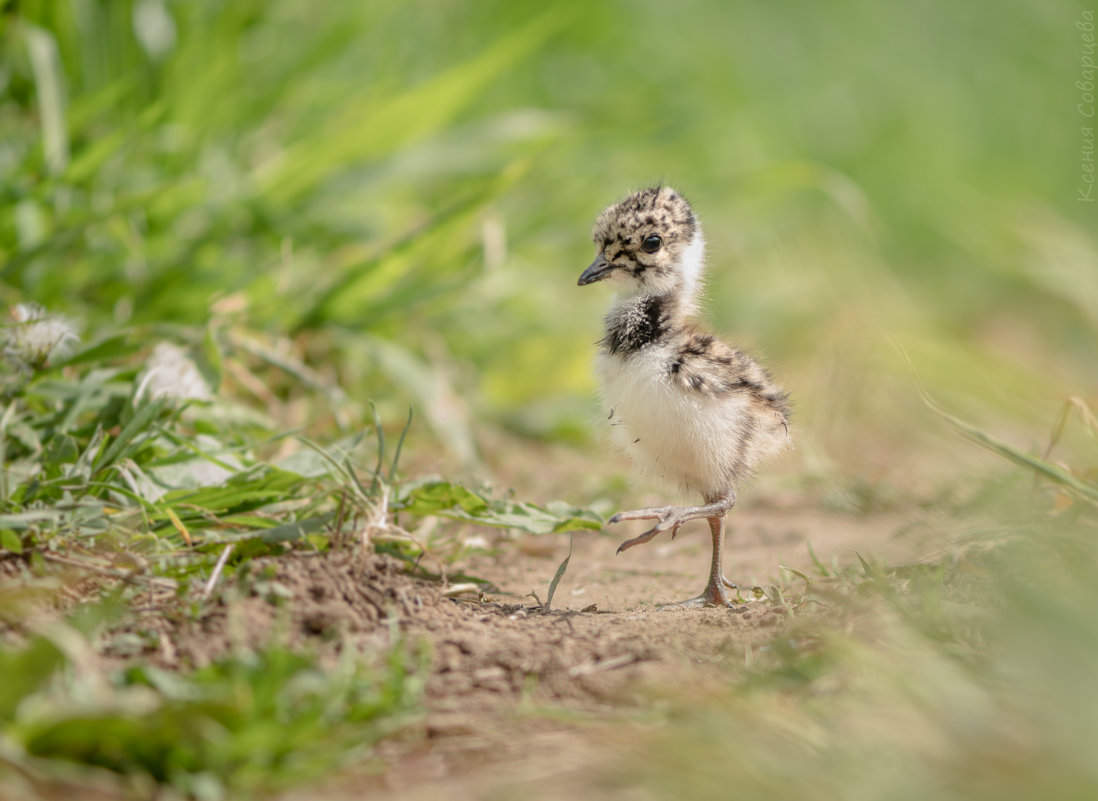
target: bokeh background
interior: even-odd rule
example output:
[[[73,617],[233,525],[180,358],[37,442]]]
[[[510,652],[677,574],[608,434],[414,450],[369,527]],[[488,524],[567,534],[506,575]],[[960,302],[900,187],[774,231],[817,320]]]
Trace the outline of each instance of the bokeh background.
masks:
[[[362,475],[374,464],[373,409],[394,438],[416,409],[397,479],[441,473],[450,492],[491,511],[486,494],[609,510],[640,495],[602,445],[590,363],[608,293],[575,282],[593,254],[588,232],[598,211],[631,190],[663,180],[692,199],[711,245],[707,321],[766,361],[794,396],[797,448],[744,501],[793,499],[801,511],[891,511],[881,542],[906,525],[941,547],[920,565],[836,564],[774,580],[811,609],[758,654],[737,655],[719,699],[679,686],[649,706],[660,719],[608,769],[602,788],[644,786],[653,797],[889,798],[1092,799],[1098,787],[1097,523],[1098,409],[1098,202],[1080,201],[1093,177],[1093,4],[1071,0],[828,2],[397,0],[310,2],[303,0],[0,0],[0,306],[35,303],[80,325],[82,344],[66,363],[0,368],[0,505],[5,565],[28,563],[46,581],[41,554],[80,553],[180,579],[180,596],[212,575],[225,542],[244,542],[226,573],[276,549],[336,547],[323,532],[355,491],[372,515],[380,502],[383,459],[364,486],[347,462],[320,458],[350,441]],[[3,762],[31,776],[89,762],[171,783],[194,798],[235,797],[236,768],[215,733],[226,731],[260,787],[308,761],[274,763],[250,738],[253,727],[297,758],[302,748],[338,753],[323,731],[287,726],[282,708],[256,711],[240,730],[193,726],[194,705],[156,729],[142,678],[91,680],[87,661],[5,633],[0,649]],[[164,340],[183,346],[218,396],[169,414],[164,400],[139,403],[142,364]],[[141,707],[110,707],[129,738],[116,747],[76,702],[139,683]],[[155,740],[169,756],[197,740],[207,756],[174,777],[130,760]],[[254,661],[241,682],[280,702],[294,677]],[[123,480],[140,469],[190,482],[153,497]],[[163,684],[199,706],[192,677]],[[211,480],[180,469],[208,460],[224,471]],[[423,517],[446,510],[451,495],[418,506]],[[231,503],[208,485],[229,474]],[[433,530],[458,552],[456,525]],[[10,593],[0,611],[23,626]],[[327,775],[323,759],[305,773]]]
[[[360,407],[370,398],[395,420],[414,402],[454,464],[475,462],[485,425],[533,438],[589,443],[595,406],[589,364],[607,293],[574,285],[591,254],[589,227],[600,209],[632,189],[664,180],[693,200],[711,243],[708,318],[720,331],[762,355],[795,396],[800,447],[793,468],[817,479],[931,488],[960,464],[948,432],[924,413],[904,352],[930,391],[949,407],[1037,448],[1068,395],[1093,396],[1098,379],[1098,206],[1076,199],[1084,185],[1080,5],[1073,2],[881,3],[551,2],[538,8],[508,2],[196,2],[6,2],[0,17],[0,302],[33,301],[81,320],[86,337],[121,328],[223,325],[286,338],[310,366],[336,381]]]

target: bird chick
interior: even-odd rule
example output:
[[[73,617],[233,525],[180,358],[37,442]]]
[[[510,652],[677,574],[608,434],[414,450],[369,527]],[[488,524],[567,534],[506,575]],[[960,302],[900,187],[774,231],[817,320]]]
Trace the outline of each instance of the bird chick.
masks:
[[[638,519],[657,520],[655,527],[619,545],[619,553],[669,530],[673,538],[682,524],[690,520],[706,518],[714,544],[709,579],[703,594],[682,603],[687,606],[731,605],[728,589],[737,587],[722,572],[722,550],[726,516],[736,502],[736,488],[762,461],[790,445],[788,397],[753,358],[721,341],[692,322],[704,266],[705,244],[699,223],[686,199],[665,185],[639,191],[601,212],[592,234],[598,255],[577,281],[581,286],[609,279],[619,291],[608,313],[596,363],[601,390],[615,437],[644,472],[702,497],[700,506],[664,506],[617,513],[609,523]]]

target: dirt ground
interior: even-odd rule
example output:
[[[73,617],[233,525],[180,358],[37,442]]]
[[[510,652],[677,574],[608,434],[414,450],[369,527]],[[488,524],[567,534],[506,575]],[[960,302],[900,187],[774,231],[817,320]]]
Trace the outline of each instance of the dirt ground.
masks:
[[[551,612],[543,612],[530,594],[545,600],[548,584],[567,551],[566,537],[527,537],[464,560],[454,568],[492,582],[495,591],[448,596],[440,584],[411,578],[393,557],[344,553],[259,560],[248,574],[227,584],[199,620],[151,614],[138,625],[160,627],[160,650],[144,656],[167,667],[202,664],[237,645],[263,642],[273,634],[294,647],[307,643],[332,656],[349,648],[368,651],[388,643],[396,622],[405,642],[426,643],[432,656],[426,686],[426,720],[411,733],[385,742],[362,772],[284,795],[285,801],[318,798],[450,799],[585,797],[605,776],[631,738],[655,726],[651,713],[660,693],[685,686],[693,694],[716,690],[731,665],[745,663],[782,630],[787,610],[763,598],[732,609],[660,609],[675,600],[695,595],[705,582],[709,551],[708,529],[701,521],[685,527],[675,542],[666,537],[616,556],[617,541],[640,533],[642,522],[610,534],[577,534],[569,568],[559,585]],[[808,542],[823,563],[856,561],[854,551],[895,561],[914,551],[918,544],[891,535],[901,526],[898,518],[757,507],[737,512],[726,553],[726,573],[744,586],[773,584],[782,564],[807,571],[813,569]],[[631,792],[612,790],[612,781],[602,798],[644,798]]]
[[[366,654],[382,651],[397,631],[405,644],[425,647],[430,655],[422,723],[382,743],[368,765],[319,785],[286,792],[282,801],[379,797],[407,801],[445,797],[450,801],[522,797],[529,799],[587,798],[630,799],[649,798],[613,775],[636,742],[659,725],[661,704],[673,693],[703,698],[783,632],[788,610],[762,597],[731,609],[685,610],[672,602],[698,594],[706,580],[710,544],[705,521],[688,523],[673,542],[667,535],[618,555],[617,543],[643,531],[643,520],[604,533],[576,533],[570,563],[547,613],[534,598],[544,601],[553,575],[568,550],[568,537],[496,535],[491,547],[461,559],[448,569],[491,582],[491,591],[453,593],[440,583],[410,576],[406,564],[393,557],[349,550],[256,559],[220,584],[198,614],[172,614],[173,592],[137,611],[121,635],[106,639],[105,660],[122,664],[136,658],[168,668],[198,667],[240,646],[265,644],[273,638],[333,660],[348,649]],[[912,532],[910,513],[854,514],[777,503],[772,499],[733,511],[725,554],[725,573],[743,587],[774,585],[784,565],[810,573],[814,570],[809,545],[823,564],[856,564],[855,552],[893,564],[926,555],[931,545]],[[482,541],[493,538],[482,529],[469,533]]]
[[[368,655],[383,652],[397,634],[406,647],[423,647],[430,655],[422,721],[380,744],[369,762],[318,784],[285,792],[280,800],[385,798],[399,801],[508,799],[646,799],[652,797],[630,784],[622,766],[635,763],[637,744],[658,733],[671,697],[704,702],[784,631],[788,610],[764,597],[730,609],[682,609],[673,602],[697,595],[707,578],[710,542],[705,521],[687,523],[674,541],[666,535],[618,555],[617,544],[644,531],[645,520],[603,530],[575,534],[571,560],[548,613],[539,605],[569,547],[566,535],[520,536],[475,527],[447,529],[459,540],[483,544],[447,566],[451,578],[463,574],[490,582],[490,591],[453,593],[455,587],[409,575],[407,564],[393,557],[351,550],[253,559],[221,582],[196,615],[169,589],[154,595],[105,644],[105,662],[121,665],[137,659],[170,669],[202,666],[235,648],[277,641],[334,660],[348,650]],[[730,514],[724,573],[743,588],[776,584],[785,566],[813,574],[813,554],[825,565],[857,565],[857,554],[895,565],[933,552],[932,515],[911,508],[867,513],[832,511],[819,499],[779,490],[780,480],[751,495]],[[524,497],[599,497],[603,471],[567,449],[505,465]],[[61,578],[75,604],[98,584],[80,591],[88,575],[75,570]],[[638,506],[661,502],[661,496],[630,490],[628,500]]]
[[[406,801],[444,797],[453,801],[490,798],[567,799],[592,797],[632,799],[646,797],[614,773],[633,743],[656,725],[651,710],[678,687],[701,696],[725,682],[730,663],[742,664],[782,632],[786,612],[766,599],[733,609],[684,610],[670,603],[698,594],[706,580],[710,544],[703,521],[684,528],[675,542],[665,537],[617,556],[617,543],[644,530],[640,522],[612,534],[577,534],[569,568],[556,593],[553,613],[546,615],[506,606],[510,603],[529,603],[532,590],[541,598],[567,546],[546,547],[544,538],[530,538],[496,555],[471,559],[466,572],[490,579],[500,590],[494,605],[461,604],[454,630],[439,646],[438,674],[432,679],[427,739],[408,751],[392,750],[386,771],[376,782],[342,787],[350,796],[376,787],[379,796]],[[900,517],[848,515],[808,510],[757,509],[739,512],[725,552],[726,573],[743,587],[773,584],[782,564],[810,572],[812,565],[807,543],[825,564],[856,562],[855,551],[892,560],[913,557],[925,544],[893,535],[902,525]]]

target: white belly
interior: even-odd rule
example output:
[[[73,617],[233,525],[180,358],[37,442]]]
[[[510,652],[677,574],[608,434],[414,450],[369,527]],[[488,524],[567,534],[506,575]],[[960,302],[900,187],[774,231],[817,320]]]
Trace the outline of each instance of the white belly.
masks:
[[[716,495],[728,489],[734,477],[730,473],[736,447],[744,427],[750,425],[745,398],[729,397],[714,399],[676,384],[666,368],[673,357],[670,347],[651,346],[631,355],[627,360],[615,355],[599,354],[596,365],[604,401],[615,440],[633,457],[635,463],[645,474],[663,482],[708,495]]]

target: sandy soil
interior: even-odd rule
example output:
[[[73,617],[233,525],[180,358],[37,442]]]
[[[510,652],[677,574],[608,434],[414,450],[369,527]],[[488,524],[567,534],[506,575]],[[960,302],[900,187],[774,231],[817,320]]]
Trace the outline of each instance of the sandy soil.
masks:
[[[566,537],[531,537],[507,541],[490,553],[471,557],[454,567],[492,582],[494,592],[448,597],[440,584],[409,577],[404,564],[390,557],[348,553],[257,560],[247,574],[227,584],[198,621],[154,614],[137,625],[161,627],[160,651],[144,655],[167,667],[203,664],[234,646],[260,643],[273,635],[333,656],[349,648],[370,651],[387,644],[395,621],[405,641],[428,643],[432,658],[426,685],[426,717],[421,726],[380,746],[377,763],[321,786],[289,792],[284,799],[331,798],[451,799],[589,797],[595,784],[604,788],[600,798],[637,798],[604,779],[630,741],[653,726],[652,710],[660,695],[679,687],[704,695],[783,631],[787,609],[764,598],[730,609],[661,609],[671,601],[695,595],[703,586],[709,557],[708,529],[701,522],[686,527],[675,541],[665,538],[616,556],[617,542],[640,532],[641,522],[610,534],[577,534],[568,571],[558,587],[551,613],[539,607],[530,593],[544,600],[550,580],[567,551]],[[811,572],[808,542],[823,562],[856,562],[854,551],[895,561],[911,553],[917,544],[890,535],[901,523],[890,516],[859,516],[803,510],[757,508],[739,511],[726,554],[726,573],[745,586],[774,584],[781,564]]]
[[[718,689],[730,669],[743,664],[784,630],[786,610],[765,600],[730,610],[664,609],[670,601],[695,595],[704,586],[709,556],[708,528],[701,522],[685,528],[675,541],[665,538],[616,556],[617,543],[640,532],[643,522],[613,534],[577,534],[569,568],[556,593],[552,614],[505,605],[532,601],[526,594],[535,591],[542,600],[557,565],[567,552],[567,544],[536,537],[519,541],[519,546],[469,560],[466,571],[492,580],[499,589],[498,604],[463,604],[454,629],[440,647],[425,739],[411,746],[388,748],[383,776],[331,786],[329,798],[373,796],[413,801],[444,797],[451,801],[521,797],[528,799],[647,798],[617,772],[637,741],[658,725],[651,713],[669,694],[684,688],[693,698]],[[856,562],[855,552],[896,562],[915,556],[927,544],[892,535],[902,526],[898,515],[850,515],[807,510],[757,509],[739,513],[725,554],[727,575],[744,586],[773,584],[783,564],[811,573],[808,543],[824,564]]]
[[[466,799],[648,798],[612,775],[639,738],[659,725],[659,706],[675,693],[704,698],[784,630],[788,609],[763,597],[730,609],[684,610],[671,602],[698,594],[704,584],[709,558],[709,531],[702,520],[686,525],[676,540],[662,537],[617,556],[617,543],[643,531],[643,522],[614,527],[613,533],[577,533],[569,566],[549,612],[533,600],[546,598],[549,583],[569,548],[566,536],[497,537],[494,547],[450,566],[451,570],[488,580],[492,591],[451,596],[442,584],[410,576],[406,564],[392,557],[351,551],[257,559],[219,586],[198,617],[174,609],[172,593],[142,609],[125,628],[158,645],[138,654],[124,647],[126,637],[108,638],[105,658],[120,664],[138,658],[170,669],[200,666],[238,646],[259,645],[273,637],[333,660],[348,649],[368,654],[386,648],[395,630],[406,643],[425,644],[431,655],[423,721],[378,747],[375,761],[326,783],[285,793],[285,801],[315,798]],[[724,561],[727,576],[745,587],[774,585],[783,565],[813,573],[809,544],[823,564],[856,564],[855,552],[893,564],[924,554],[929,544],[897,534],[911,514],[845,514],[769,503],[734,511]]]

